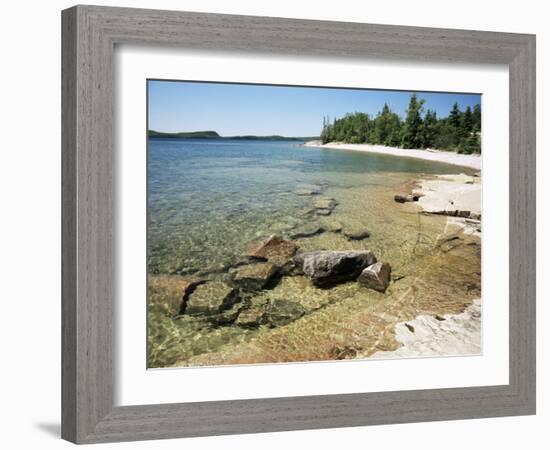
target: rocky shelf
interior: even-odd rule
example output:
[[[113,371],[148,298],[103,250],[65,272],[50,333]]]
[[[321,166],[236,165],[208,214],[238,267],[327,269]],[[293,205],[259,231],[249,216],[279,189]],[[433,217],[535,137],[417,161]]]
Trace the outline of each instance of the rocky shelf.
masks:
[[[301,252],[297,244],[276,235],[271,235],[266,240],[251,242],[245,256],[249,261],[230,270],[224,280],[213,280],[202,278],[189,278],[183,280],[179,314],[206,317],[209,321],[218,325],[234,325],[252,328],[262,325],[273,327],[283,326],[300,318],[308,312],[301,304],[282,298],[268,299],[261,293],[273,288],[283,277],[306,276],[316,288],[325,289],[344,282],[357,281],[361,286],[384,293],[390,282],[391,269],[388,263],[378,262],[374,253],[368,250],[360,251],[313,251]]]

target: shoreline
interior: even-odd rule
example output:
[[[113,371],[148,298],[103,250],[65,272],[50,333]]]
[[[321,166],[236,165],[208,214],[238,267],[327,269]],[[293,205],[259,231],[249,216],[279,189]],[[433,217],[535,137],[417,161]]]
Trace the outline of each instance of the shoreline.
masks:
[[[464,233],[481,237],[481,219],[482,215],[481,200],[481,192],[482,186],[479,177],[471,177],[464,174],[458,175],[438,175],[433,178],[417,180],[419,187],[416,191],[421,196],[416,203],[425,214],[433,214],[447,216],[447,224],[460,226]]]
[[[441,316],[436,315],[422,314],[411,320],[397,323],[394,327],[396,339],[401,345],[397,350],[389,351],[379,351],[367,358],[372,359],[385,359],[431,357],[444,357],[478,355],[481,353],[481,320],[482,312],[481,299],[477,299],[460,314],[448,314]]]
[[[469,168],[477,170],[481,170],[481,165],[482,159],[480,155],[475,155],[459,154],[454,152],[435,150],[406,149],[367,144],[349,144],[337,142],[331,142],[323,145],[321,141],[309,141],[302,144],[305,147],[323,148],[341,150],[347,150],[389,155],[413,158],[445,163]]]

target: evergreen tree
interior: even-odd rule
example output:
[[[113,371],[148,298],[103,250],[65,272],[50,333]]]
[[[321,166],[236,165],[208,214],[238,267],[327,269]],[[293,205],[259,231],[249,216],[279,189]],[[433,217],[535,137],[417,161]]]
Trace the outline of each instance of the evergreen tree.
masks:
[[[439,131],[437,116],[435,111],[431,110],[427,110],[425,115],[423,124],[421,137],[422,141],[422,148],[433,148],[435,145],[437,135]]]
[[[481,136],[481,106],[467,107],[465,111],[461,112],[458,103],[454,104],[447,117],[438,118],[435,111],[429,109],[423,115],[423,106],[426,100],[418,99],[414,93],[410,99],[404,121],[385,104],[375,118],[371,118],[367,113],[356,112],[332,121],[327,117],[323,117],[323,127],[321,133],[321,139],[323,143],[338,141],[352,143],[365,143],[407,148],[433,148],[443,150],[452,150],[464,153],[479,153]]]
[[[383,110],[380,112],[378,114],[374,121],[373,128],[373,132],[371,136],[371,142],[374,144],[384,144],[388,134],[388,118],[390,111],[388,105],[384,104]]]
[[[329,121],[327,117],[323,116],[323,125],[320,137],[323,144],[329,142]]]
[[[480,132],[481,130],[481,106],[478,104],[476,104],[473,109],[473,114],[472,112],[473,120],[473,125],[474,131],[476,131]]]
[[[356,113],[355,118],[355,127],[357,139],[357,143],[364,143],[368,141],[368,136],[370,125],[370,119],[367,113]]]
[[[418,100],[416,94],[412,94],[409,103],[404,124],[402,140],[402,146],[405,148],[422,148],[422,143],[421,130],[423,122],[422,117],[423,105],[425,101],[424,99]]]
[[[468,136],[473,132],[473,115],[470,106],[468,106],[462,115],[461,120],[462,135],[467,137]]]
[[[459,108],[459,106],[457,102],[455,102],[449,115],[449,124],[455,128],[459,128],[461,124],[461,112]]]

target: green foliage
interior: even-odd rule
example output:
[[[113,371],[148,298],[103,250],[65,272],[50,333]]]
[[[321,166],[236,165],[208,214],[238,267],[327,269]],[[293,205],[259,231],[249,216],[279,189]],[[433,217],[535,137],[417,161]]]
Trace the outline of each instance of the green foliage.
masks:
[[[401,120],[398,115],[392,112],[387,104],[384,104],[383,110],[377,116],[373,121],[371,140],[374,143],[382,145],[391,146],[399,145],[401,138]]]
[[[434,148],[436,141],[438,135],[440,131],[440,128],[436,113],[435,111],[431,110],[427,110],[421,127],[419,131],[420,139],[422,144],[422,148]]]
[[[468,135],[473,129],[473,115],[470,106],[468,106],[463,114],[462,113],[461,120],[461,127],[464,134]]]
[[[449,115],[449,122],[452,127],[456,128],[460,127],[461,121],[461,113],[459,108],[458,103],[455,102]]]
[[[418,98],[416,94],[412,94],[407,111],[403,120],[385,104],[382,109],[374,118],[365,113],[357,112],[335,119],[331,122],[328,117],[323,117],[323,127],[320,136],[323,143],[336,141],[350,143],[362,143],[407,148],[431,148],[456,151],[463,153],[480,153],[481,115],[481,105],[475,105],[473,109],[468,106],[463,113],[456,102],[447,116],[443,118],[438,118],[435,111],[429,109],[424,111],[425,100]]]
[[[475,131],[481,132],[481,106],[478,104],[476,104],[473,109],[473,114],[472,112],[473,118],[473,126]]]
[[[473,153],[479,153],[480,145],[480,137],[478,133],[471,133],[468,137],[462,140],[459,144],[458,149],[458,153],[472,154]]]
[[[402,132],[402,141],[401,143],[403,148],[423,148],[422,132],[423,126],[423,121],[422,116],[424,100],[418,100],[416,94],[412,94],[410,99]]]

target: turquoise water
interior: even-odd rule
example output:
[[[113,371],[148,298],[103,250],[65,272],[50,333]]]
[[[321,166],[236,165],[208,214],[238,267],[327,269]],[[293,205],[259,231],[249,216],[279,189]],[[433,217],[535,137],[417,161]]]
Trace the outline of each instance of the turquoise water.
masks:
[[[347,151],[304,147],[295,141],[264,141],[188,139],[160,139],[150,138],[148,144],[148,272],[156,274],[220,273],[238,261],[247,242],[272,233],[285,234],[311,220],[307,215],[312,203],[312,197],[296,195],[294,191],[305,185],[314,185],[326,194],[341,189],[394,182],[390,176],[385,179],[384,174],[407,173],[443,174],[458,172],[455,166],[409,158]]]

